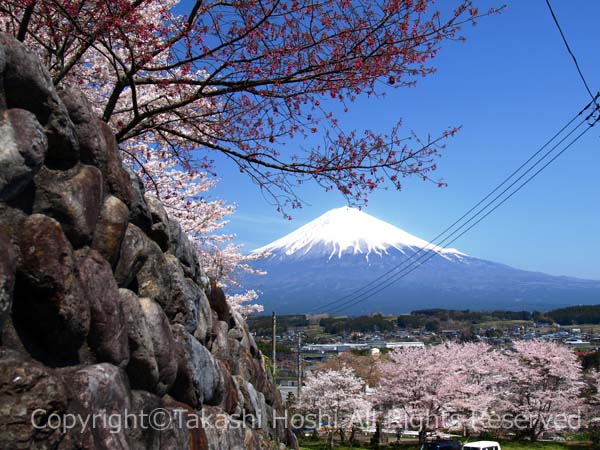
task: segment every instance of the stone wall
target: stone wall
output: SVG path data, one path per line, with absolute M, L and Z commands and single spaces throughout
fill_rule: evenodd
M 56 90 L 39 61 L 14 39 L 0 35 L 0 449 L 216 449 L 254 449 L 298 446 L 288 429 L 273 426 L 273 409 L 281 409 L 281 399 L 243 318 L 229 308 L 223 293 L 202 274 L 196 255 L 177 221 L 170 220 L 160 202 L 145 193 L 138 177 L 122 165 L 116 141 L 107 125 L 95 117 L 82 93 L 69 89 Z M 57 423 L 58 419 L 87 418 L 98 415 L 95 424 Z

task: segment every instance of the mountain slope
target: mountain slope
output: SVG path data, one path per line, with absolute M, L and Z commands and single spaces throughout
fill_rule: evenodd
M 344 207 L 332 210 L 276 241 L 254 252 L 269 252 L 269 257 L 256 263 L 257 267 L 267 271 L 269 275 L 253 280 L 255 287 L 263 292 L 261 299 L 267 311 L 273 309 L 281 313 L 324 312 L 323 305 L 354 292 L 387 271 L 399 265 L 412 268 L 412 264 L 417 258 L 408 259 L 416 252 L 432 254 L 434 247 L 426 241 L 356 209 Z M 470 256 L 455 249 L 442 249 L 435 246 L 436 253 L 430 260 L 387 289 L 374 293 L 381 285 L 376 283 L 359 302 L 339 301 L 326 312 L 341 312 L 348 314 L 361 314 L 375 311 L 393 313 L 407 312 L 413 309 L 431 307 L 493 309 L 546 309 L 573 304 L 598 303 L 600 299 L 600 282 L 555 276 L 521 270 Z
M 253 252 L 265 252 L 283 253 L 287 256 L 318 256 L 328 255 L 329 259 L 336 257 L 340 258 L 345 254 L 363 254 L 367 260 L 371 253 L 381 256 L 391 249 L 396 249 L 405 254 L 411 255 L 411 249 L 428 247 L 428 242 L 354 208 L 344 207 L 331 210 L 314 220 L 278 240 Z M 439 247 L 429 246 L 428 248 L 434 249 L 444 254 L 462 254 L 454 249 L 443 249 Z

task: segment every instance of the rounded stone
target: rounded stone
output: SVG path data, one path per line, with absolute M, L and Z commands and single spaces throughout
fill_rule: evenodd
M 76 276 L 73 251 L 58 222 L 52 218 L 39 214 L 33 214 L 23 222 L 18 244 L 21 256 L 17 268 L 13 305 L 13 321 L 18 332 L 27 336 L 26 343 L 29 349 L 40 358 L 48 358 L 49 363 L 60 365 L 78 360 L 78 350 L 84 342 L 90 327 L 90 314 L 88 301 L 81 288 L 79 280 Z

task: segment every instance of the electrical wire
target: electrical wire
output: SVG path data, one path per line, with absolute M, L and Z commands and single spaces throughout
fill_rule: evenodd
M 372 286 L 379 283 L 391 274 L 409 263 L 424 252 L 428 252 L 435 249 L 435 247 L 440 247 L 447 237 L 440 242 L 437 241 L 462 221 L 505 185 L 532 161 L 570 126 L 591 106 L 595 99 L 599 97 L 600 93 L 572 118 L 542 146 L 492 190 L 459 218 L 446 228 L 429 242 L 427 246 L 416 251 L 405 260 L 385 272 L 358 289 L 352 292 L 327 303 L 318 306 L 313 311 L 317 309 L 322 311 L 351 298 L 361 294 L 361 292 L 365 292 Z M 575 130 L 572 130 L 558 145 L 566 139 Z M 532 170 L 539 161 L 525 172 L 525 174 Z M 575 128 L 576 129 L 584 123 L 585 119 Z M 481 213 L 481 210 L 475 214 L 475 217 Z M 548 155 L 547 152 L 542 159 Z M 473 218 L 466 222 L 469 223 Z M 556 146 L 551 149 L 552 152 Z M 517 181 L 523 177 L 523 174 Z M 464 223 L 459 229 L 465 225 Z M 516 183 L 513 182 L 512 186 Z M 456 229 L 453 234 L 457 231 Z
M 571 147 L 588 132 L 589 132 L 594 125 L 600 121 L 600 115 L 591 123 L 561 150 L 512 192 L 483 216 L 461 233 L 449 242 L 448 246 L 463 236 L 505 203 L 535 178 L 544 170 Z M 354 301 L 336 308 L 332 313 L 338 313 L 347 309 L 370 298 L 408 275 L 439 253 L 434 253 L 426 254 L 427 258 L 422 263 L 415 265 L 409 270 L 394 276 L 393 279 L 388 280 L 385 284 L 370 292 L 366 297 L 362 297 Z M 593 117 L 594 113 L 599 111 L 599 108 L 595 108 L 593 112 L 586 118 L 586 121 Z
M 556 25 L 568 52 L 572 58 L 581 79 L 588 93 L 593 100 L 596 106 L 598 107 L 597 98 L 593 95 L 591 90 L 582 72 L 577 59 L 568 42 L 560 24 L 556 16 L 549 0 L 546 0 L 546 3 L 554 21 L 555 25 Z

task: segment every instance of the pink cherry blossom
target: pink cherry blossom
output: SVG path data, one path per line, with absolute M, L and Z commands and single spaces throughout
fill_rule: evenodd
M 135 154 L 142 150 L 175 158 L 188 171 L 212 168 L 214 153 L 219 153 L 239 167 L 279 207 L 299 207 L 303 202 L 294 194 L 297 184 L 310 179 L 328 190 L 339 190 L 352 204 L 366 204 L 369 193 L 386 182 L 400 190 L 402 178 L 413 175 L 431 181 L 444 140 L 458 131 L 454 126 L 423 139 L 401 130 L 401 120 L 385 134 L 367 130 L 345 130 L 335 112 L 339 102 L 345 110 L 359 96 L 379 95 L 383 86 L 396 88 L 416 85 L 417 80 L 436 71 L 431 63 L 445 41 L 460 39 L 461 26 L 498 10 L 478 13 L 471 0 L 453 0 L 438 11 L 433 0 L 406 1 L 270 0 L 213 1 L 143 0 L 4 0 L 0 5 L 0 30 L 14 35 L 40 55 L 56 83 L 76 84 L 87 94 L 102 118 L 112 126 L 123 150 Z M 323 140 L 320 145 L 302 141 L 317 132 Z

